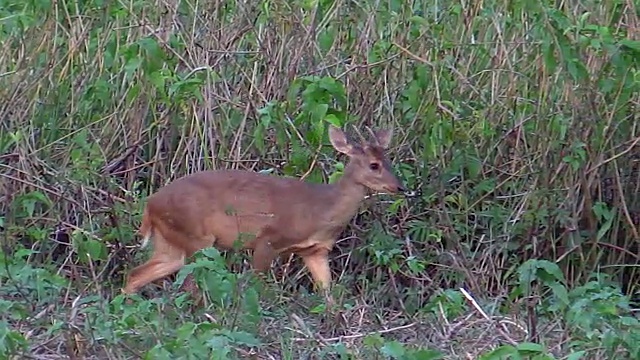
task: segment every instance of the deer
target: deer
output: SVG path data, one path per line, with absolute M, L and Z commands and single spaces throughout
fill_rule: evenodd
M 369 141 L 357 131 L 361 143 L 353 142 L 340 128 L 330 124 L 328 130 L 330 142 L 335 150 L 347 156 L 349 160 L 340 178 L 331 184 L 305 182 L 293 177 L 286 177 L 239 169 L 223 169 L 195 172 L 177 179 L 161 188 L 147 199 L 139 232 L 143 238 L 141 249 L 152 241 L 153 253 L 147 262 L 130 270 L 122 293 L 133 294 L 146 285 L 178 271 L 195 252 L 212 246 L 225 250 L 238 250 L 237 241 L 241 242 L 240 249 L 252 250 L 251 265 L 254 271 L 263 275 L 279 256 L 294 254 L 301 257 L 312 278 L 315 288 L 324 291 L 326 303 L 334 304 L 330 291 L 332 276 L 329 264 L 329 254 L 341 233 L 356 214 L 368 191 L 396 194 L 405 192 L 405 187 L 395 174 L 385 153 L 392 139 L 392 129 L 368 130 L 370 137 Z

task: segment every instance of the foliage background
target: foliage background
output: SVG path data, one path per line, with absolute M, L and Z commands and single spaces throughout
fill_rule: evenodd
M 214 1 L 0 0 L 0 222 L 3 244 L 0 271 L 0 353 L 3 358 L 258 358 L 262 359 L 355 358 L 433 359 L 438 358 L 640 358 L 639 326 L 631 301 L 638 291 L 638 198 L 640 43 L 638 4 L 631 0 L 530 2 L 516 0 L 454 1 Z M 327 123 L 395 127 L 395 138 L 389 155 L 408 186 L 420 192 L 418 199 L 373 196 L 341 237 L 331 259 L 342 309 L 338 320 L 322 316 L 322 303 L 311 291 L 311 282 L 298 259 L 282 259 L 266 285 L 248 277 L 242 255 L 205 251 L 181 275 L 191 270 L 205 287 L 209 302 L 204 308 L 192 308 L 185 294 L 150 287 L 130 305 L 118 294 L 127 269 L 147 258 L 135 234 L 146 195 L 175 178 L 202 169 L 229 168 L 265 170 L 318 182 L 338 177 L 342 159 L 327 145 Z

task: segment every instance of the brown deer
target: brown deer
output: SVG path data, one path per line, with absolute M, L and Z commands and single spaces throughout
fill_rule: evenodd
M 329 292 L 331 277 L 328 255 L 339 235 L 356 213 L 368 190 L 395 193 L 404 192 L 403 183 L 396 177 L 383 151 L 390 145 L 392 130 L 369 131 L 372 137 L 368 142 L 360 135 L 361 144 L 351 143 L 340 128 L 330 125 L 329 136 L 333 147 L 350 158 L 342 177 L 333 184 L 315 184 L 295 179 L 239 170 L 204 171 L 185 176 L 170 183 L 148 198 L 139 232 L 144 238 L 142 248 L 152 239 L 154 252 L 150 260 L 130 271 L 123 293 L 129 294 L 137 292 L 142 286 L 178 271 L 189 257 L 202 248 L 214 246 L 223 249 L 233 249 L 235 242 L 247 237 L 240 247 L 253 250 L 252 265 L 255 271 L 264 273 L 278 256 L 293 253 L 301 256 L 314 281 L 325 293 L 327 299 L 333 302 Z

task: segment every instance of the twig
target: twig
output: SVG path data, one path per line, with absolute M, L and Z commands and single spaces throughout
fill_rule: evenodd
M 328 342 L 340 341 L 348 339 L 355 339 L 365 337 L 370 335 L 379 334 L 383 334 L 406 329 L 410 328 L 416 325 L 415 321 L 414 323 L 409 324 L 391 328 L 380 330 L 367 333 L 363 333 L 350 335 L 346 335 L 337 337 L 329 338 L 324 338 L 323 341 Z M 306 338 L 294 338 L 293 341 L 308 341 L 312 339 Z
M 482 309 L 472 296 L 463 288 L 460 288 L 460 290 L 463 294 L 470 302 L 475 309 L 487 320 L 493 322 L 493 319 L 488 316 L 486 312 Z M 499 327 L 496 327 L 497 330 L 511 345 L 516 346 L 518 343 L 509 336 L 506 332 L 507 330 L 502 323 L 498 323 Z

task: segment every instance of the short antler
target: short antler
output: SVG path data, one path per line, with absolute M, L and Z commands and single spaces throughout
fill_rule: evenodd
M 367 143 L 367 142 L 366 138 L 362 135 L 358 128 L 354 125 L 352 125 L 353 128 L 360 141 L 360 144 L 363 145 Z
M 368 132 L 370 136 L 370 140 L 371 142 L 377 144 L 375 145 L 380 145 L 378 139 L 377 135 L 369 126 L 365 126 L 365 127 Z

